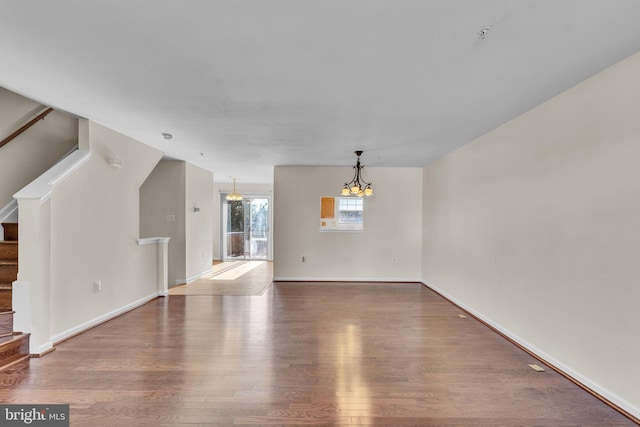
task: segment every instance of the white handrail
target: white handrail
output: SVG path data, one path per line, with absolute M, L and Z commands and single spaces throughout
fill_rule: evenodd
M 56 185 L 69 175 L 81 165 L 90 158 L 91 153 L 86 150 L 76 150 L 63 159 L 33 181 L 14 195 L 15 199 L 40 199 L 42 202 L 48 198 Z

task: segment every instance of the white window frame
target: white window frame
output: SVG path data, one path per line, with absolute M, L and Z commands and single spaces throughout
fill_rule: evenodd
M 364 231 L 364 203 L 362 198 L 358 197 L 334 197 L 334 214 L 333 218 L 320 218 L 320 231 L 333 232 L 337 231 L 340 232 L 359 232 Z M 344 217 L 343 212 L 362 212 L 359 216 L 360 220 L 355 222 L 349 221 L 342 221 L 340 217 Z

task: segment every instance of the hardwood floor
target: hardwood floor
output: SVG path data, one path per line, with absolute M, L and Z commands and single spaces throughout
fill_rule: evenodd
M 248 261 L 246 262 L 225 262 L 214 265 L 212 273 L 194 281 L 188 284 L 177 286 L 170 289 L 170 295 L 195 295 L 244 296 L 261 296 L 272 282 L 273 272 L 273 263 L 265 261 Z
M 157 300 L 58 345 L 56 351 L 40 359 L 33 359 L 25 370 L 0 373 L 0 401 L 7 403 L 70 403 L 72 426 L 533 426 L 631 426 L 635 424 L 555 372 L 537 373 L 527 365 L 540 363 L 472 318 L 459 318 L 460 311 L 433 292 L 418 284 L 275 283 L 262 296 L 195 296 L 173 295 Z

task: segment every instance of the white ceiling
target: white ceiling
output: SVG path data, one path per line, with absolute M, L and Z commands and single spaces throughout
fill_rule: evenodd
M 0 0 L 0 86 L 61 110 L 85 117 L 165 151 L 171 157 L 183 159 L 213 171 L 217 181 L 272 182 L 274 165 L 353 165 L 357 148 L 365 151 L 361 161 L 367 166 L 421 166 L 466 143 L 622 59 L 640 50 L 640 1 L 634 0 L 101 0 Z M 494 27 L 484 40 L 477 32 L 484 26 Z M 163 131 L 175 135 L 171 141 L 163 140 Z

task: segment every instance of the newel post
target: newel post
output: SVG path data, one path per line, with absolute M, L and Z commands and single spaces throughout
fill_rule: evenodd
M 30 334 L 30 354 L 42 354 L 54 348 L 51 339 L 51 240 L 51 217 L 50 198 L 18 198 L 20 233 L 18 251 L 18 278 L 13 287 L 14 330 Z

